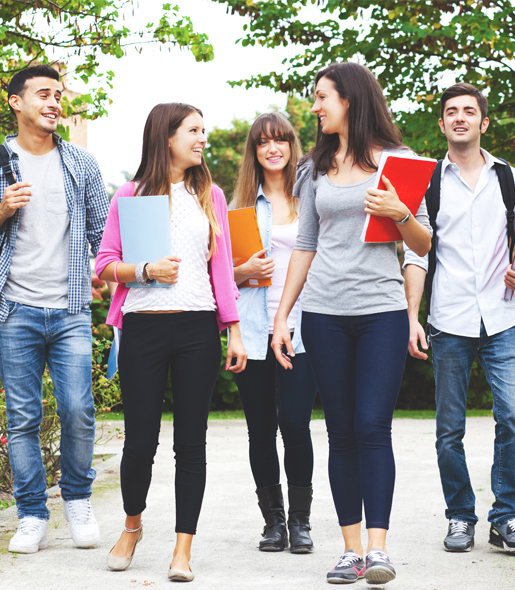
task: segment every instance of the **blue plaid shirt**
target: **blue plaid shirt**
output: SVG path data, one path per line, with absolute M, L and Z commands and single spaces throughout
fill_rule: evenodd
M 109 204 L 103 180 L 96 159 L 86 150 L 63 140 L 60 136 L 54 134 L 62 161 L 65 191 L 70 221 L 70 243 L 68 297 L 68 313 L 77 314 L 91 302 L 91 273 L 88 248 L 88 241 L 95 257 L 100 246 Z M 4 246 L 0 256 L 0 322 L 4 322 L 8 315 L 8 307 L 3 291 L 9 272 L 19 227 L 21 210 L 20 209 L 0 227 L 0 242 L 6 230 L 8 232 Z M 18 135 L 7 135 L 4 145 L 9 154 L 11 167 L 18 182 L 22 181 L 18 155 L 10 149 L 8 141 Z M 0 167 L 0 201 L 8 184 Z

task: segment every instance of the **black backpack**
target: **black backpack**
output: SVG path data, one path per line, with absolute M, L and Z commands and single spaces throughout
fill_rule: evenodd
M 9 159 L 9 155 L 4 145 L 0 145 L 0 165 L 7 180 L 10 186 L 16 182 L 14 178 Z M 2 251 L 6 240 L 8 232 L 8 228 L 6 227 L 0 247 L 0 255 Z M 9 218 L 5 223 L 11 223 L 12 219 L 13 218 Z
M 433 232 L 431 243 L 431 249 L 429 253 L 429 266 L 425 281 L 424 290 L 426 302 L 426 308 L 429 315 L 433 280 L 436 267 L 436 255 L 437 231 L 436 218 L 440 207 L 441 177 L 442 160 L 439 160 L 432 176 L 430 185 L 425 196 L 430 222 Z M 507 221 L 507 230 L 509 253 L 509 260 L 513 261 L 513 253 L 515 241 L 514 220 L 515 216 L 514 212 L 515 202 L 515 184 L 512 171 L 506 160 L 498 159 L 505 164 L 494 163 L 494 167 L 498 177 L 503 200 L 506 209 Z

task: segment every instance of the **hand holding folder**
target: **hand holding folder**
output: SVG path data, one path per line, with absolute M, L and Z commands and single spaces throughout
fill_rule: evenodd
M 416 214 L 424 197 L 437 162 L 433 159 L 415 157 L 411 155 L 403 156 L 383 154 L 378 167 L 378 181 L 377 190 L 387 190 L 382 180 L 383 175 L 389 180 L 396 191 L 399 198 L 408 208 L 412 214 Z M 402 240 L 401 234 L 392 218 L 368 215 L 361 236 L 361 241 L 368 243 L 381 243 Z
M 236 267 L 245 263 L 256 253 L 264 249 L 254 207 L 249 207 L 229 211 L 228 215 L 233 261 Z M 271 286 L 273 282 L 269 279 L 264 279 L 250 278 L 242 283 L 239 287 L 258 287 Z
M 118 199 L 118 206 L 123 262 L 131 264 L 137 264 L 143 261 L 156 262 L 165 256 L 171 255 L 171 244 L 169 198 L 167 194 L 158 196 L 128 197 Z M 130 288 L 169 287 L 172 285 L 154 281 L 151 285 L 143 287 L 135 281 L 125 284 Z

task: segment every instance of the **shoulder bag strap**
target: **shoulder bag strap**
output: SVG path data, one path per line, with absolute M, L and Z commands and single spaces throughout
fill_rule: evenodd
M 426 302 L 426 308 L 429 315 L 432 290 L 432 285 L 436 267 L 436 254 L 437 232 L 436 219 L 440 206 L 441 178 L 442 160 L 439 160 L 432 176 L 430 185 L 425 196 L 429 217 L 430 224 L 433 231 L 431 242 L 431 248 L 429 252 L 429 266 L 425 281 L 424 290 Z
M 514 212 L 515 202 L 515 184 L 512 171 L 510 165 L 505 161 L 500 158 L 498 159 L 505 164 L 494 163 L 494 167 L 498 176 L 501 192 L 506 209 L 507 223 L 507 229 L 509 253 L 509 257 L 510 263 L 513 262 L 513 254 L 515 242 L 515 235 L 514 222 L 515 216 Z

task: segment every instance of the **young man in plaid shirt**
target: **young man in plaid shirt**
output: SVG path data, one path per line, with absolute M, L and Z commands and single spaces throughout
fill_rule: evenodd
M 49 512 L 46 506 L 46 477 L 39 444 L 39 428 L 42 418 L 42 375 L 47 364 L 52 378 L 61 424 L 61 490 L 64 516 L 69 522 L 73 541 L 80 547 L 91 547 L 99 541 L 99 528 L 92 511 L 90 500 L 95 472 L 91 467 L 95 433 L 95 424 L 91 377 L 91 289 L 88 241 L 95 255 L 100 244 L 108 207 L 105 187 L 95 158 L 85 150 L 61 139 L 55 132 L 62 109 L 61 104 L 62 88 L 57 71 L 47 65 L 25 68 L 12 77 L 8 90 L 9 107 L 17 119 L 19 134 L 7 136 L 4 144 L 16 182 L 10 186 L 4 172 L 0 168 L 0 241 L 4 243 L 0 256 L 0 378 L 5 389 L 8 424 L 8 446 L 14 481 L 14 494 L 20 521 L 18 531 L 10 541 L 9 551 L 31 554 L 47 546 L 47 524 Z

